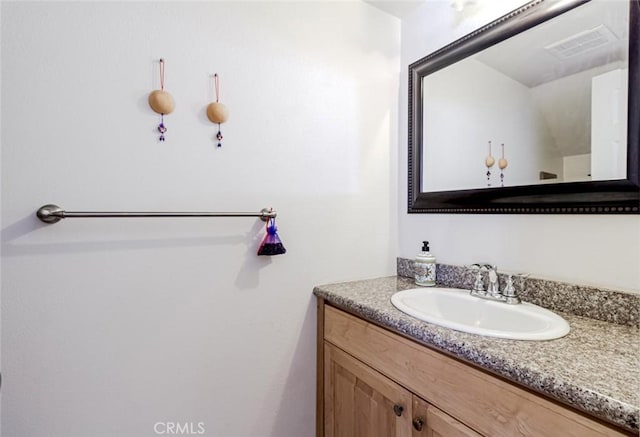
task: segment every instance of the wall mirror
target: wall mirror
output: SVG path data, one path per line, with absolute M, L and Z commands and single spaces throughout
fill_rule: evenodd
M 409 163 L 408 212 L 413 213 L 640 213 L 640 0 L 535 0 L 410 65 L 409 70 Z

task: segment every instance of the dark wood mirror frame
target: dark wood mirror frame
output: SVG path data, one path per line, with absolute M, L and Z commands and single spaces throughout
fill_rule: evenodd
M 578 182 L 434 192 L 421 192 L 423 155 L 422 142 L 422 78 L 432 73 L 583 4 L 591 0 L 535 0 L 415 62 L 409 66 L 408 165 L 408 213 L 451 213 L 582 214 L 640 214 L 640 0 L 630 0 L 629 33 L 629 50 L 627 172 L 626 179 L 602 181 Z

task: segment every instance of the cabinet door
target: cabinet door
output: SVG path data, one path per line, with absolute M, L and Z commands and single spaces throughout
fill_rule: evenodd
M 324 342 L 324 376 L 325 380 L 324 397 L 324 429 L 325 437 L 411 437 L 412 397 L 411 393 L 379 373 L 332 345 Z
M 480 437 L 482 436 L 452 417 L 414 395 L 412 403 L 413 415 L 412 423 L 413 425 L 413 432 L 412 437 Z

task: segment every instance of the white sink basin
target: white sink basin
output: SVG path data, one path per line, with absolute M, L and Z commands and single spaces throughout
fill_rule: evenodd
M 528 303 L 523 303 L 512 305 L 471 296 L 467 290 L 434 287 L 404 290 L 394 294 L 391 298 L 392 304 L 401 311 L 423 321 L 464 332 L 499 338 L 519 340 L 550 340 L 565 336 L 570 330 L 569 324 L 560 316 L 544 308 Z

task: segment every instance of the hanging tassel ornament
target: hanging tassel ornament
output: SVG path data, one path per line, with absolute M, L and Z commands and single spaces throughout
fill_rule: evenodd
M 228 118 L 228 111 L 227 107 L 223 104 L 219 102 L 219 98 L 220 94 L 219 89 L 219 78 L 217 73 L 213 75 L 215 93 L 216 101 L 209 104 L 206 111 L 208 119 L 213 123 L 218 124 L 218 131 L 216 135 L 217 142 L 217 147 L 221 147 L 223 138 L 220 127 L 220 124 L 226 122 Z
M 258 250 L 257 255 L 262 255 L 269 256 L 278 255 L 286 253 L 286 250 L 283 245 L 277 233 L 277 228 L 275 224 L 275 218 L 269 218 L 266 224 L 266 234 L 263 239 L 260 245 Z
M 490 187 L 491 185 L 490 181 L 491 173 L 490 168 L 494 165 L 495 161 L 495 160 L 491 153 L 491 141 L 488 141 L 489 149 L 489 153 L 485 160 L 485 165 L 487 168 L 486 177 L 487 175 L 487 186 Z
M 508 166 L 508 162 L 504 157 L 504 143 L 501 144 L 502 150 L 501 158 L 498 162 L 498 165 L 501 171 L 500 175 L 501 183 L 501 187 L 504 187 L 504 174 L 503 170 Z
M 164 61 L 161 57 L 159 61 L 160 67 L 160 81 L 161 89 L 152 91 L 149 96 L 148 101 L 151 108 L 157 113 L 161 114 L 161 121 L 157 128 L 157 129 L 160 134 L 159 140 L 163 142 L 165 141 L 165 134 L 167 130 L 164 124 L 164 115 L 173 112 L 175 105 L 173 97 L 169 93 L 164 90 Z

